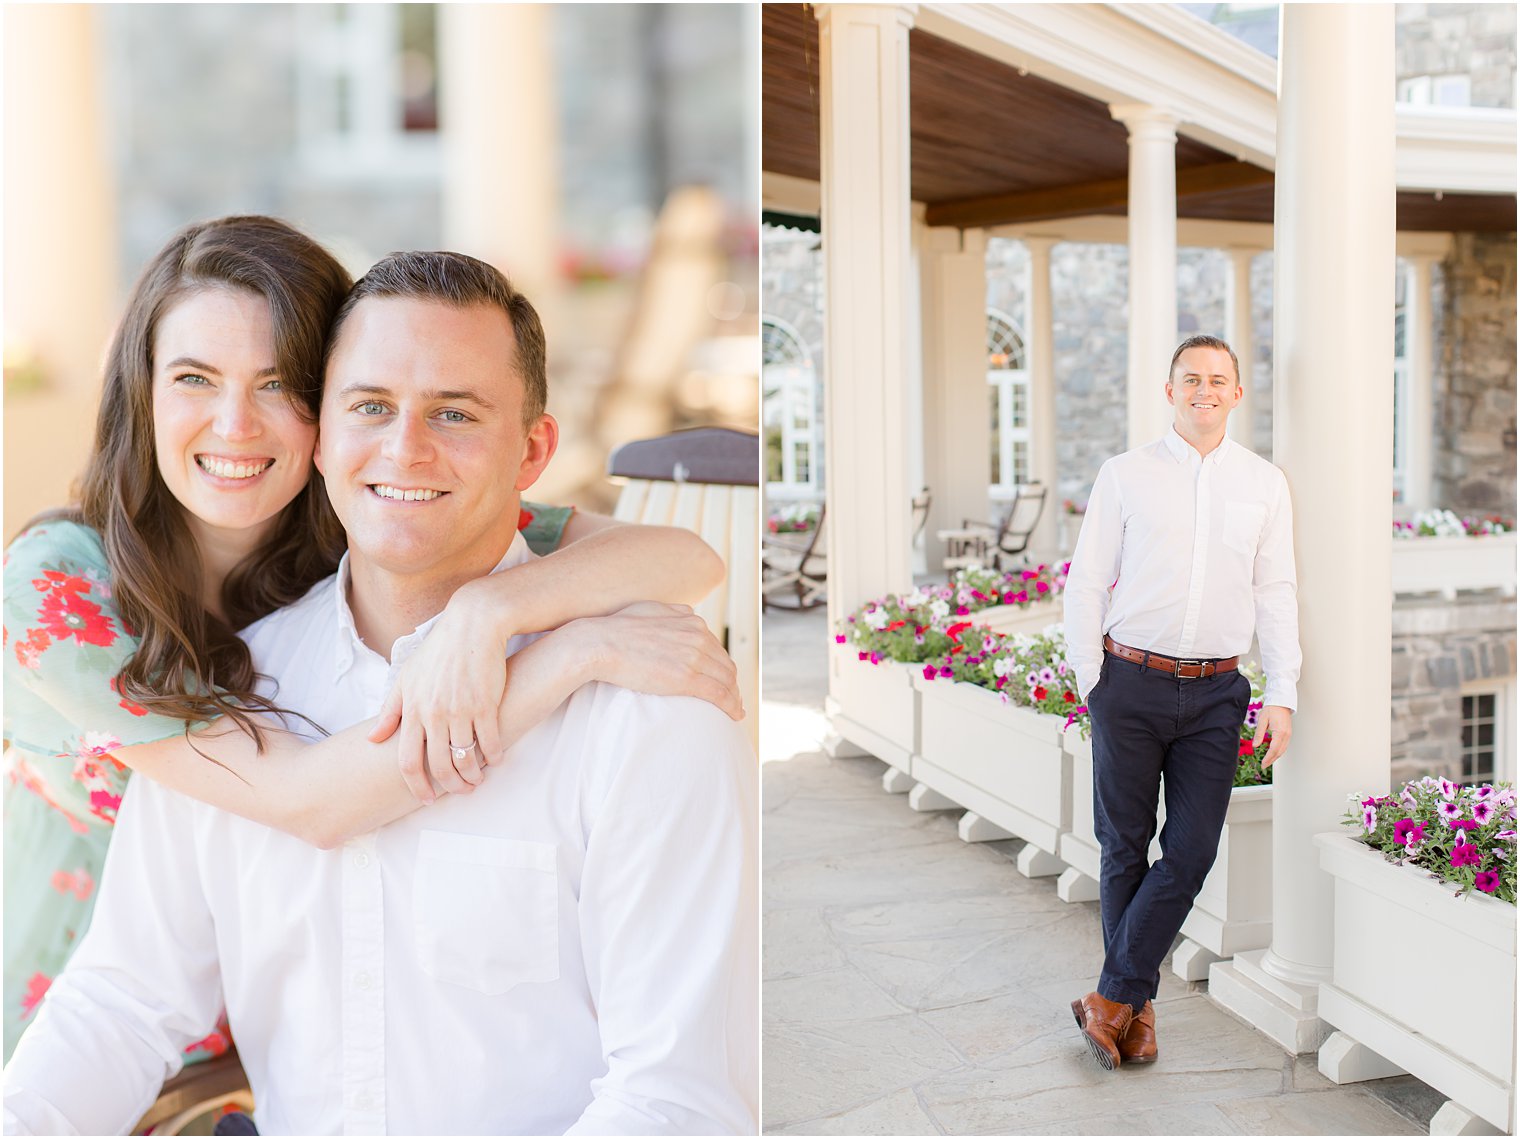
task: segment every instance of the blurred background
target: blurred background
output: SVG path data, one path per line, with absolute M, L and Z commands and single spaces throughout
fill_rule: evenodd
M 184 223 L 230 213 L 270 213 L 305 229 L 334 252 L 356 277 L 390 250 L 450 248 L 492 261 L 532 298 L 543 316 L 550 344 L 550 411 L 561 420 L 562 448 L 533 497 L 609 510 L 617 492 L 602 474 L 611 446 L 702 423 L 755 429 L 758 394 L 758 9 L 751 5 L 168 4 L 164 5 L 7 5 L 4 12 L 4 233 L 5 539 L 36 512 L 67 501 L 91 442 L 103 352 L 130 286 L 147 259 Z

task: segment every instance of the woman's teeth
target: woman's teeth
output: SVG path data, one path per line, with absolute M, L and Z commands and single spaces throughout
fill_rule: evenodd
M 404 501 L 426 501 L 439 497 L 442 492 L 434 489 L 405 489 L 392 487 L 376 483 L 372 488 L 376 494 L 383 498 Z
M 203 470 L 217 477 L 237 479 L 250 478 L 261 473 L 273 465 L 274 460 L 238 463 L 208 456 L 196 456 L 196 461 Z

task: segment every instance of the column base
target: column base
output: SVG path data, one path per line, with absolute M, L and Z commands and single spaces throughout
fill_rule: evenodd
M 1098 901 L 1100 896 L 1099 882 L 1074 867 L 1068 866 L 1060 875 L 1057 884 L 1057 895 L 1063 901 L 1069 903 Z
M 1438 1111 L 1431 1121 L 1428 1133 L 1433 1136 L 1493 1135 L 1501 1135 L 1506 1133 L 1453 1101 L 1448 1101 Z
M 1055 876 L 1066 870 L 1066 864 L 1056 856 L 1030 843 L 1020 851 L 1015 864 L 1018 871 L 1026 877 L 1033 878 Z
M 1318 1069 L 1322 1075 L 1338 1084 L 1354 1083 L 1406 1074 L 1404 1070 L 1342 1031 L 1336 1031 L 1322 1045 L 1318 1054 Z
M 908 793 L 918 784 L 908 773 L 892 766 L 888 766 L 882 776 L 882 787 L 885 792 L 892 794 Z
M 960 818 L 958 825 L 958 833 L 961 840 L 968 843 L 1007 840 L 1016 836 L 974 812 L 968 811 Z
M 1267 949 L 1238 954 L 1230 960 L 1217 963 L 1210 968 L 1208 977 L 1210 997 L 1218 1004 L 1264 1034 L 1292 1054 L 1315 1052 L 1333 1029 L 1317 1016 L 1319 988 L 1288 983 L 1268 974 L 1260 965 Z
M 916 811 L 934 811 L 960 809 L 959 804 L 922 783 L 917 783 L 910 792 L 908 801 L 910 808 Z
M 860 758 L 870 756 L 869 752 L 835 732 L 831 730 L 821 742 L 820 749 L 831 758 Z
M 1172 954 L 1172 972 L 1184 981 L 1195 982 L 1208 980 L 1211 967 L 1225 959 L 1207 949 L 1195 941 L 1185 938 Z

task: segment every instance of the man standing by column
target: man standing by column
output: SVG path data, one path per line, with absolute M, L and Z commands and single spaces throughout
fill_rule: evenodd
M 1175 351 L 1165 389 L 1176 416 L 1165 437 L 1106 461 L 1096 479 L 1064 591 L 1066 634 L 1080 694 L 1092 714 L 1095 829 L 1102 849 L 1100 899 L 1106 957 L 1096 991 L 1073 1003 L 1073 1013 L 1095 1057 L 1105 1069 L 1157 1059 L 1153 999 L 1158 989 L 1160 968 L 1215 858 L 1237 764 L 1239 733 L 1250 697 L 1250 683 L 1236 668 L 1256 633 L 1268 681 L 1255 741 L 1271 736 L 1264 767 L 1282 757 L 1290 739 L 1300 664 L 1290 496 L 1281 470 L 1226 438 L 1227 417 L 1243 396 L 1235 353 L 1217 337 L 1199 335 L 1186 339 Z M 1160 861 L 1148 864 L 1163 774 L 1167 814 Z

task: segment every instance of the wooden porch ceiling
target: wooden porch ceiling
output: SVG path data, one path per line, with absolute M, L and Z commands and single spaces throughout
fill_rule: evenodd
M 911 194 L 926 204 L 928 224 L 972 228 L 1099 214 L 1124 215 L 1127 201 L 1128 133 L 1102 103 L 915 28 L 909 33 Z M 819 180 L 818 22 L 810 5 L 762 4 L 762 165 L 766 171 Z M 1202 143 L 1179 135 L 1176 150 L 1179 217 L 1271 223 L 1273 212 L 1273 174 Z M 1396 203 L 1400 230 L 1515 230 L 1515 195 L 1435 195 L 1400 192 Z

